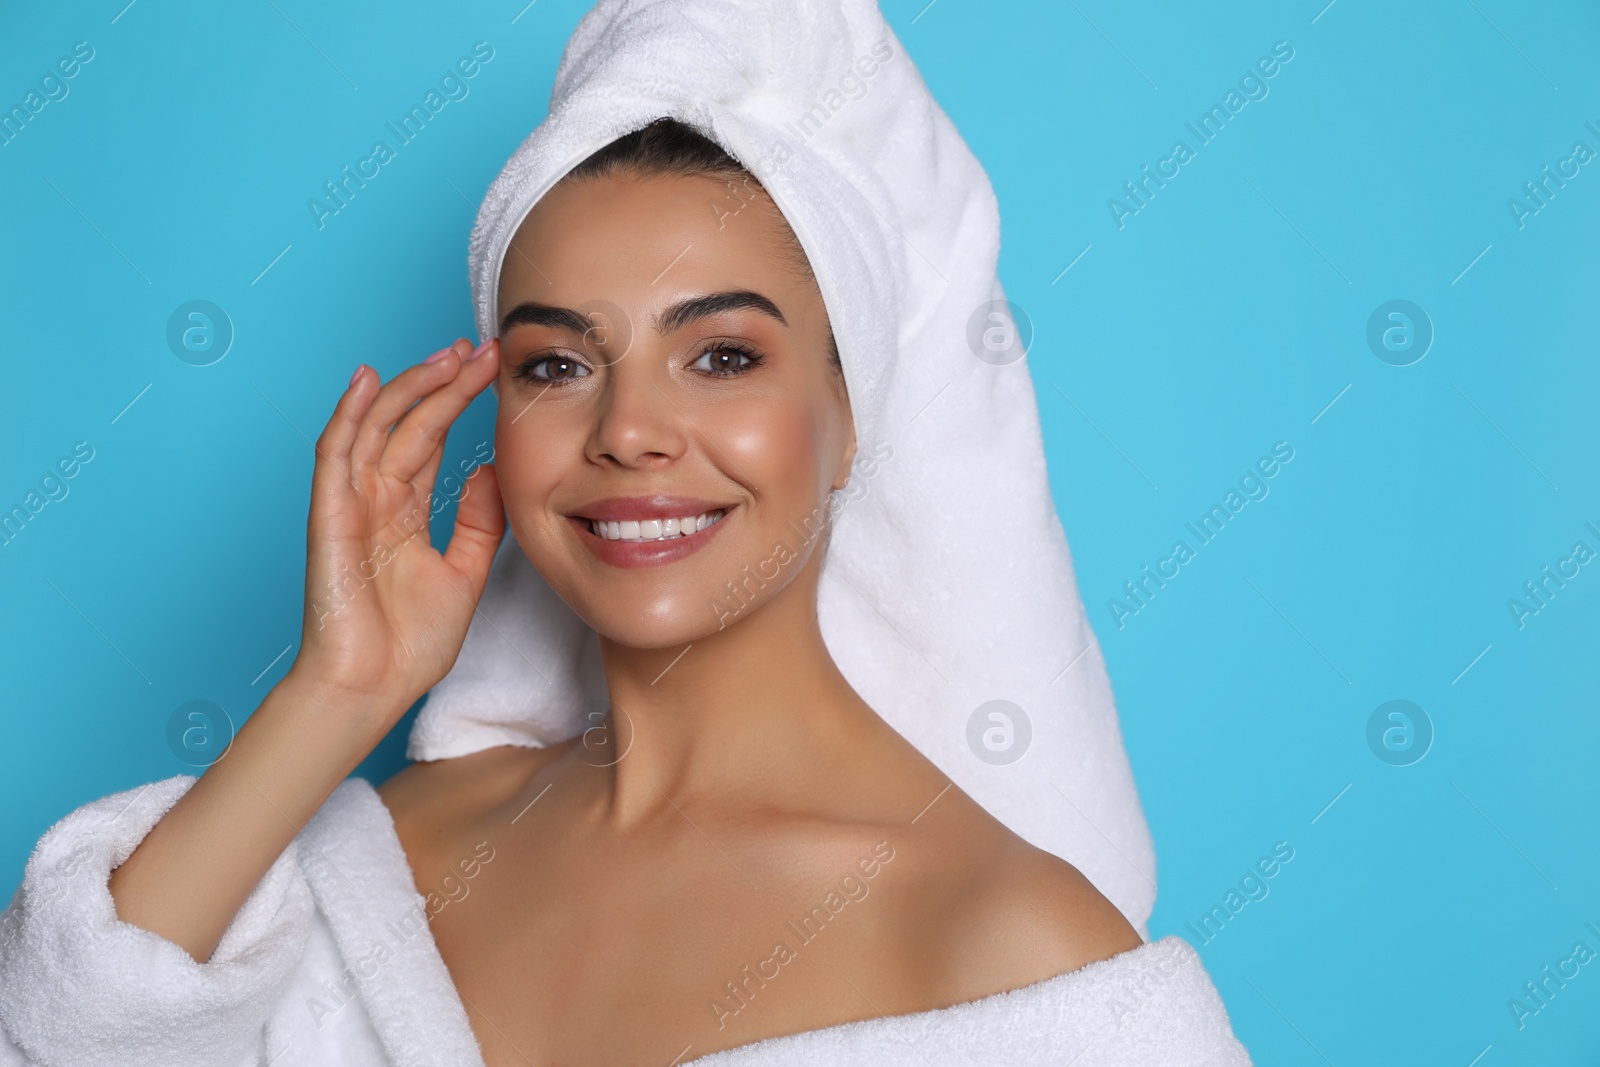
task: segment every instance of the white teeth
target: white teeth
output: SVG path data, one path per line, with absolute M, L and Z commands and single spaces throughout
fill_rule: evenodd
M 591 531 L 605 539 L 637 542 L 678 538 L 696 533 L 721 520 L 725 515 L 725 510 L 718 510 L 696 516 L 679 518 L 675 517 L 634 521 L 590 520 Z

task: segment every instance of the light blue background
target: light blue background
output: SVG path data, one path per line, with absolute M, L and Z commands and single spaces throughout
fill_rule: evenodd
M 1056 493 L 1088 609 L 1104 648 L 1161 868 L 1153 934 L 1183 934 L 1280 840 L 1295 856 L 1201 953 L 1257 1063 L 1590 1064 L 1600 1047 L 1600 963 L 1590 963 L 1519 1029 L 1506 1002 L 1581 940 L 1600 952 L 1600 868 L 1595 842 L 1600 565 L 1589 564 L 1519 630 L 1506 602 L 1600 524 L 1594 436 L 1600 163 L 1590 163 L 1519 229 L 1506 203 L 1581 140 L 1600 151 L 1599 13 L 1581 3 L 1238 3 L 1177 12 L 1153 3 L 889 3 L 884 9 L 930 86 L 993 177 L 1003 212 L 1002 278 L 1037 330 L 1031 354 Z M 543 112 L 560 50 L 586 5 L 565 0 L 353 8 L 284 0 L 230 6 L 112 3 L 9 6 L 0 35 L 0 103 L 9 108 L 80 39 L 96 56 L 0 156 L 0 313 L 6 323 L 0 505 L 9 509 L 80 439 L 96 456 L 0 555 L 5 738 L 0 764 L 0 886 L 14 886 L 33 842 L 56 818 L 89 799 L 183 771 L 164 740 L 171 709 L 200 697 L 244 717 L 288 667 L 299 632 L 310 445 L 358 361 L 389 375 L 472 328 L 464 252 L 478 197 Z M 304 204 L 481 39 L 496 55 L 428 128 L 319 231 Z M 1121 629 L 1106 602 L 1158 558 L 1278 440 L 1295 458 Z M 224 306 L 238 331 L 227 358 L 201 369 L 176 360 L 163 339 L 169 313 L 196 297 Z M 1368 315 L 1396 297 L 1420 304 L 1437 332 L 1427 357 L 1406 368 L 1380 362 L 1364 340 Z M 1367 717 L 1391 698 L 1417 702 L 1436 730 L 1426 758 L 1406 768 L 1381 763 L 1366 744 Z M 1185 130 L 1280 40 L 1295 54 L 1208 146 Z M 1197 155 L 1120 229 L 1106 202 L 1182 137 Z M 492 432 L 486 400 L 457 424 L 447 464 Z M 408 719 L 362 770 L 381 779 L 399 764 Z

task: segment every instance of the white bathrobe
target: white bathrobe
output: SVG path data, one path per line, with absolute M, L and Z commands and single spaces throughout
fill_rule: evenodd
M 0 1067 L 297 1067 L 481 1067 L 483 1060 L 464 1008 L 430 934 L 424 897 L 418 892 L 387 808 L 367 781 L 352 777 L 338 788 L 257 885 L 207 963 L 198 964 L 176 943 L 117 919 L 106 881 L 196 778 L 177 776 L 85 804 L 46 832 L 28 863 L 23 884 L 0 921 Z M 766 1040 L 681 1061 L 703 1067 L 914 1064 L 1249 1065 L 1250 1059 L 1232 1034 L 1225 1009 L 1195 951 L 1179 937 L 1166 937 L 1071 973 L 964 1004 L 937 1010 L 871 1019 Z

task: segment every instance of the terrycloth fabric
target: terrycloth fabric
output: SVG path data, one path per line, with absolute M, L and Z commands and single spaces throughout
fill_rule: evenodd
M 1180 937 L 1169 936 L 1068 974 L 975 1001 L 933 1011 L 873 1019 L 771 1039 L 694 1059 L 695 1067 L 790 1067 L 797 1064 L 826 1064 L 830 1067 L 877 1067 L 886 1064 L 927 1065 L 1080 1065 L 1086 1067 L 1177 1067 L 1182 1064 L 1249 1067 L 1251 1060 L 1232 1033 L 1224 1007 L 1195 950 Z
M 71 813 L 42 838 L 27 866 L 23 884 L 0 921 L 0 1067 L 484 1067 L 479 1047 L 427 924 L 425 899 L 418 893 L 388 810 L 370 784 L 354 777 L 341 785 L 254 889 L 210 961 L 201 965 L 160 935 L 117 921 L 106 879 L 196 779 L 178 776 L 92 802 Z M 867 1020 L 760 1041 L 686 1061 L 700 1067 L 760 1067 L 918 1065 L 1250 1065 L 1231 1031 L 1226 1012 L 1196 952 L 1181 938 L 1167 937 L 1066 975 L 950 1008 Z
M 498 274 L 513 232 L 539 198 L 577 163 L 615 138 L 665 115 L 693 124 L 743 163 L 771 193 L 810 257 L 837 341 L 857 423 L 858 458 L 849 486 L 829 502 L 835 527 L 821 581 L 818 610 L 824 640 L 848 680 L 870 705 L 976 800 L 1027 840 L 1075 864 L 1145 934 L 1155 895 L 1153 848 L 1128 763 L 1100 649 L 1087 621 L 1047 477 L 1032 378 L 1019 339 L 1007 345 L 1007 318 L 989 312 L 1005 296 L 996 274 L 1000 229 L 997 202 L 986 174 L 937 103 L 872 0 L 602 0 L 581 20 L 559 64 L 548 118 L 521 144 L 487 192 L 470 238 L 469 267 L 480 337 L 498 335 Z M 580 733 L 607 704 L 596 635 L 555 595 L 508 535 L 456 666 L 434 689 L 410 736 L 410 758 L 434 761 L 504 744 L 543 746 Z M 1015 763 L 980 757 L 1007 746 L 1007 726 Z M 762 581 L 754 568 L 729 579 Z M 996 699 L 1016 706 L 992 718 Z
M 178 777 L 103 798 L 75 810 L 45 833 L 26 865 L 23 883 L 0 922 L 0 1025 L 8 1041 L 0 1042 L 0 1063 L 38 1062 L 64 1065 L 177 1067 L 253 1063 L 260 1031 L 306 947 L 314 904 L 299 867 L 297 842 L 291 843 L 266 873 L 231 924 L 206 965 L 198 965 L 182 948 L 150 931 L 119 921 L 107 885 L 110 872 L 127 858 L 194 779 Z
M 483 1066 L 476 1038 L 428 928 L 425 908 L 387 810 L 369 783 L 353 777 L 341 785 L 258 883 L 207 963 L 198 965 L 182 948 L 151 932 L 118 920 L 106 881 L 196 778 L 178 776 L 86 804 L 53 826 L 37 845 L 17 894 L 0 922 L 0 1067 L 49 1064 L 53 1067 L 220 1067 L 323 1065 L 346 1067 Z

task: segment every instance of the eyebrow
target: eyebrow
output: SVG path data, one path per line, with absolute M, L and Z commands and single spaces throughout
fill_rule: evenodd
M 787 321 L 773 301 L 761 294 L 751 290 L 730 290 L 688 298 L 663 309 L 655 318 L 652 326 L 659 335 L 669 334 L 698 319 L 733 310 L 751 310 L 766 315 L 787 326 Z M 553 327 L 580 334 L 589 330 L 593 324 L 590 318 L 575 309 L 529 301 L 518 304 L 505 314 L 501 324 L 501 335 L 518 325 L 536 325 Z

